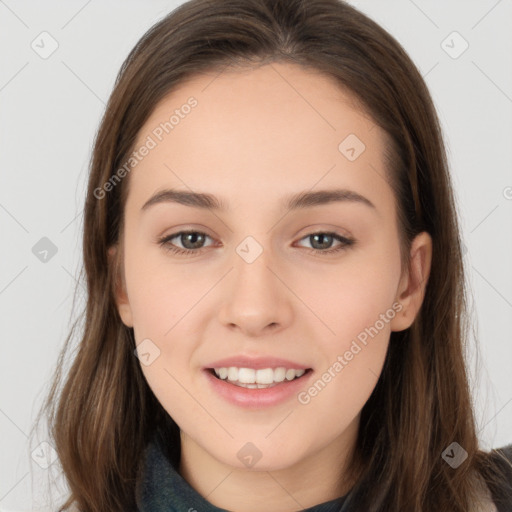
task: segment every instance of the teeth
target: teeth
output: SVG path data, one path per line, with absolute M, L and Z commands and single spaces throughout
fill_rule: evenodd
M 227 379 L 235 381 L 238 380 L 238 368 L 234 367 L 230 367 L 229 369 L 228 367 L 228 372 Z
M 228 369 L 226 368 L 220 368 L 217 374 L 221 379 L 226 379 L 228 375 Z
M 290 381 L 303 375 L 305 370 L 287 369 L 283 367 L 259 369 L 230 367 L 224 367 L 220 368 L 214 368 L 215 373 L 220 379 L 235 382 L 243 387 L 254 388 L 262 388 L 285 380 Z

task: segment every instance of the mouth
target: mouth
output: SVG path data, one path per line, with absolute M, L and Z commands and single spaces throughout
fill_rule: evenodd
M 287 369 L 283 367 L 258 369 L 230 367 L 223 367 L 219 368 L 208 368 L 205 370 L 217 379 L 232 385 L 244 388 L 253 389 L 265 389 L 284 385 L 290 382 L 302 379 L 313 371 L 312 368 L 302 369 Z

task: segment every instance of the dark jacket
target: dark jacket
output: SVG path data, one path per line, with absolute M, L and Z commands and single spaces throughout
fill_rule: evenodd
M 184 480 L 163 451 L 160 443 L 155 440 L 149 444 L 146 450 L 145 459 L 136 487 L 136 498 L 139 512 L 229 512 L 224 509 L 215 506 L 209 502 L 196 491 Z M 347 495 L 330 501 L 319 504 L 304 510 L 304 512 L 350 512 L 353 493 L 349 491 Z M 512 502 L 497 505 L 498 512 L 512 512 Z M 499 450 L 512 462 L 512 443 L 506 447 Z M 512 486 L 512 472 L 511 477 L 511 488 Z

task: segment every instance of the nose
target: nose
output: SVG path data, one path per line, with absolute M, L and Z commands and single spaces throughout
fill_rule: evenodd
M 293 317 L 292 300 L 293 296 L 279 272 L 268 256 L 269 251 L 264 251 L 256 260 L 249 263 L 235 253 L 233 260 L 234 267 L 227 277 L 224 291 L 224 299 L 218 314 L 218 318 L 223 325 L 232 330 L 237 330 L 249 337 L 260 336 L 270 332 L 274 333 L 289 326 Z M 288 287 L 293 288 L 289 282 Z

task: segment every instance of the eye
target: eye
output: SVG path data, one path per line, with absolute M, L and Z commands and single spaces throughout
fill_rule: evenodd
M 175 254 L 186 255 L 198 254 L 205 246 L 203 245 L 206 238 L 212 238 L 204 232 L 190 230 L 174 233 L 159 239 L 158 243 L 167 251 Z M 355 239 L 342 236 L 334 232 L 327 232 L 319 231 L 305 236 L 301 240 L 309 239 L 313 245 L 317 245 L 321 248 L 307 248 L 311 253 L 322 255 L 329 255 L 344 250 L 355 243 Z M 183 247 L 177 247 L 171 240 L 178 239 Z M 338 241 L 339 245 L 332 249 L 331 247 L 334 241 Z
M 302 240 L 309 239 L 311 244 L 319 246 L 321 248 L 312 248 L 308 250 L 313 253 L 323 255 L 329 255 L 344 250 L 355 243 L 355 239 L 342 236 L 334 232 L 327 232 L 319 231 L 305 236 Z M 330 248 L 332 244 L 336 240 L 341 243 L 334 248 Z
M 198 253 L 205 238 L 211 238 L 205 233 L 198 231 L 189 230 L 187 231 L 181 231 L 162 238 L 158 240 L 159 244 L 164 247 L 167 251 L 178 254 L 189 254 Z M 170 242 L 175 239 L 178 239 L 184 246 L 183 248 L 177 247 Z

